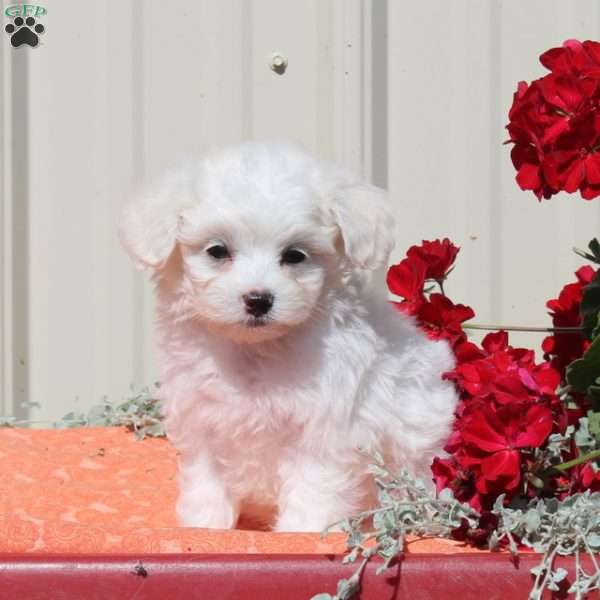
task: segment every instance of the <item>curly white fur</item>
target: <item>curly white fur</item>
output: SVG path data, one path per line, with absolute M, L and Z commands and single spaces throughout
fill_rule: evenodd
M 381 452 L 392 464 L 405 466 L 429 480 L 429 464 L 449 434 L 456 401 L 454 387 L 440 376 L 454 364 L 448 344 L 428 340 L 408 318 L 395 311 L 385 299 L 368 290 L 367 274 L 386 263 L 393 241 L 393 221 L 382 190 L 366 184 L 345 170 L 317 160 L 295 145 L 276 143 L 247 143 L 186 164 L 166 175 L 153 190 L 126 206 L 120 229 L 121 239 L 137 266 L 151 270 L 157 289 L 161 393 L 166 405 L 166 425 L 169 438 L 180 451 L 180 496 L 176 510 L 183 526 L 233 528 L 242 512 L 265 518 L 273 514 L 276 531 L 319 530 L 372 502 L 372 483 L 367 475 L 363 450 Z M 272 294 L 273 306 L 264 316 L 250 316 L 242 296 L 256 290 Z M 285 261 L 281 255 L 291 248 L 306 256 L 301 262 Z M 208 251 L 216 245 L 225 248 L 227 256 L 214 258 Z

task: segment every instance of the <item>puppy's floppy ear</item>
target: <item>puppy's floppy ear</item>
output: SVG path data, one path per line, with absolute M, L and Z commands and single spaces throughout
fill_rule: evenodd
M 124 247 L 132 259 L 136 267 L 145 270 L 158 270 L 164 265 L 175 247 L 180 215 L 186 207 L 190 205 L 189 197 L 180 190 L 174 191 L 163 188 L 141 196 L 127 204 L 123 210 L 119 226 L 119 237 Z
M 357 267 L 368 270 L 374 270 L 382 266 L 387 260 L 394 244 L 395 221 L 388 204 L 386 192 L 382 189 L 368 184 L 358 184 L 340 188 L 334 191 L 330 207 L 342 236 L 346 256 Z

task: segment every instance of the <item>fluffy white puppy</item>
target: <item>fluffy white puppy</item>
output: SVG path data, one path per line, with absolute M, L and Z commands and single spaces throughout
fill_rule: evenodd
M 372 503 L 373 481 L 367 476 L 364 451 L 378 451 L 393 465 L 405 467 L 430 480 L 429 464 L 449 434 L 456 401 L 454 387 L 440 376 L 454 364 L 448 344 L 428 340 L 410 321 L 367 287 L 365 274 L 385 264 L 393 243 L 393 221 L 383 192 L 336 166 L 316 160 L 297 146 L 277 143 L 247 143 L 186 164 L 166 175 L 151 192 L 126 206 L 121 223 L 120 237 L 137 266 L 150 270 L 156 286 L 160 353 L 160 393 L 166 405 L 166 433 L 180 452 L 180 495 L 176 510 L 183 526 L 234 528 L 241 513 L 266 516 L 272 510 L 276 531 L 316 531 Z

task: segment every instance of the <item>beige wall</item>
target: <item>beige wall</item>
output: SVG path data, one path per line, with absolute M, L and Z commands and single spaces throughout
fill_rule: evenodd
M 117 244 L 114 228 L 120 205 L 138 180 L 152 176 L 184 154 L 247 138 L 295 138 L 322 154 L 362 170 L 368 179 L 389 188 L 401 224 L 396 257 L 419 239 L 448 235 L 463 248 L 448 289 L 453 298 L 476 307 L 479 322 L 546 324 L 544 303 L 568 278 L 578 262 L 569 249 L 600 233 L 600 201 L 588 203 L 574 197 L 560 197 L 540 205 L 532 195 L 518 191 L 504 142 L 506 115 L 517 81 L 541 76 L 538 54 L 570 37 L 600 39 L 600 4 L 595 0 L 301 0 L 103 1 L 47 0 L 46 33 L 39 48 L 12 48 L 5 34 L 0 49 L 2 62 L 0 135 L 3 143 L 2 178 L 0 313 L 2 413 L 21 412 L 20 402 L 26 399 L 41 404 L 29 414 L 33 419 L 54 419 L 73 409 L 84 409 L 105 395 L 119 401 L 130 385 L 155 381 L 151 294 L 142 274 L 135 273 Z M 272 53 L 281 51 L 290 61 L 285 75 L 277 75 L 268 66 Z M 522 344 L 537 344 L 540 338 L 528 334 L 515 339 Z

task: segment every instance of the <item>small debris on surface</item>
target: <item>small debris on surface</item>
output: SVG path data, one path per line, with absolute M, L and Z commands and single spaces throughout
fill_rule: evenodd
M 144 566 L 141 561 L 135 565 L 134 570 L 131 571 L 132 574 L 145 578 L 148 577 L 149 574 L 147 570 Z

